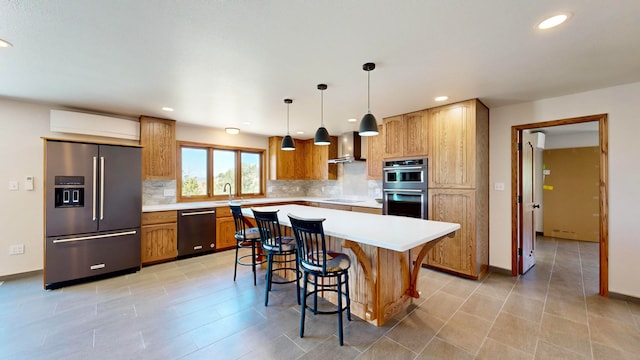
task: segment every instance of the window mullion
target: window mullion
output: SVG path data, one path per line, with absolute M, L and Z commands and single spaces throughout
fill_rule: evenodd
M 236 177 L 235 196 L 240 197 L 242 193 L 241 189 L 242 183 L 241 155 L 241 151 L 237 150 L 235 151 L 236 163 L 236 169 L 235 167 Z

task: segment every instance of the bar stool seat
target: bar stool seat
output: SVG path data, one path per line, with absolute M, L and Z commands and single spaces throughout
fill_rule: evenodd
M 245 221 L 240 205 L 233 205 L 229 204 L 234 220 L 236 232 L 234 236 L 236 240 L 236 248 L 234 270 L 234 281 L 236 281 L 238 265 L 245 266 L 251 266 L 252 268 L 254 280 L 254 287 L 257 283 L 256 278 L 256 266 L 265 262 L 267 260 L 258 260 L 256 257 L 256 247 L 260 242 L 260 233 L 258 228 L 246 228 Z M 250 248 L 252 253 L 240 256 L 239 255 L 239 249 Z

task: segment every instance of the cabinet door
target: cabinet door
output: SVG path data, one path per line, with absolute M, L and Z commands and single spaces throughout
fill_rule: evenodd
M 474 190 L 429 190 L 429 212 L 431 220 L 457 223 L 461 224 L 461 228 L 455 234 L 453 238 L 448 237 L 440 241 L 426 256 L 426 263 L 431 266 L 471 277 L 476 277 L 476 237 L 476 226 L 475 222 L 476 204 Z
M 461 103 L 435 108 L 429 110 L 430 132 L 431 136 L 429 170 L 429 188 L 475 188 L 475 170 L 476 166 L 475 153 L 476 132 L 475 121 L 475 106 L 473 100 Z
M 232 248 L 236 245 L 235 234 L 235 226 L 234 221 L 232 216 L 230 217 L 218 217 L 216 220 L 216 250 L 223 250 L 227 249 Z
M 402 115 L 383 119 L 384 130 L 384 148 L 383 157 L 388 158 L 403 157 L 404 129 Z
M 367 178 L 370 180 L 382 180 L 382 165 L 384 156 L 383 155 L 385 142 L 384 125 L 378 125 L 378 130 L 379 134 L 375 136 L 366 137 L 367 147 L 367 156 L 366 160 L 367 166 Z
M 296 142 L 296 150 L 292 151 L 285 151 L 281 150 L 281 145 L 282 137 L 277 136 L 269 138 L 269 180 L 291 180 L 296 179 L 295 166 L 296 155 L 299 151 L 297 141 Z
M 141 227 L 141 262 L 144 264 L 165 260 L 172 259 L 177 256 L 177 223 L 167 223 L 169 224 L 146 225 Z
M 404 142 L 404 152 L 403 156 L 427 156 L 429 151 L 428 146 L 428 111 L 419 111 L 412 113 L 403 115 L 405 144 Z
M 176 146 L 175 121 L 142 116 L 140 119 L 140 143 L 143 147 L 142 154 L 142 174 L 143 180 L 175 180 L 176 176 L 175 168 L 176 166 Z

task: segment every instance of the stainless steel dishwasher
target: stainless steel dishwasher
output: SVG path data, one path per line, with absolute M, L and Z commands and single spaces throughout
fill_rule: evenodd
M 213 252 L 215 250 L 216 238 L 216 212 L 215 208 L 206 208 L 202 209 L 180 210 L 178 213 L 178 257 L 186 257 Z

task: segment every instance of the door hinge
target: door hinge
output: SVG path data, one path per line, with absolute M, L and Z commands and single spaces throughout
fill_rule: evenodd
M 518 195 L 520 196 L 517 196 L 517 201 L 518 203 L 522 203 L 522 196 Z
M 522 249 L 523 248 L 518 248 L 517 252 L 518 254 L 518 256 L 522 256 L 522 252 L 523 254 Z
M 521 151 L 522 149 L 522 143 L 518 143 L 517 145 L 518 151 Z

